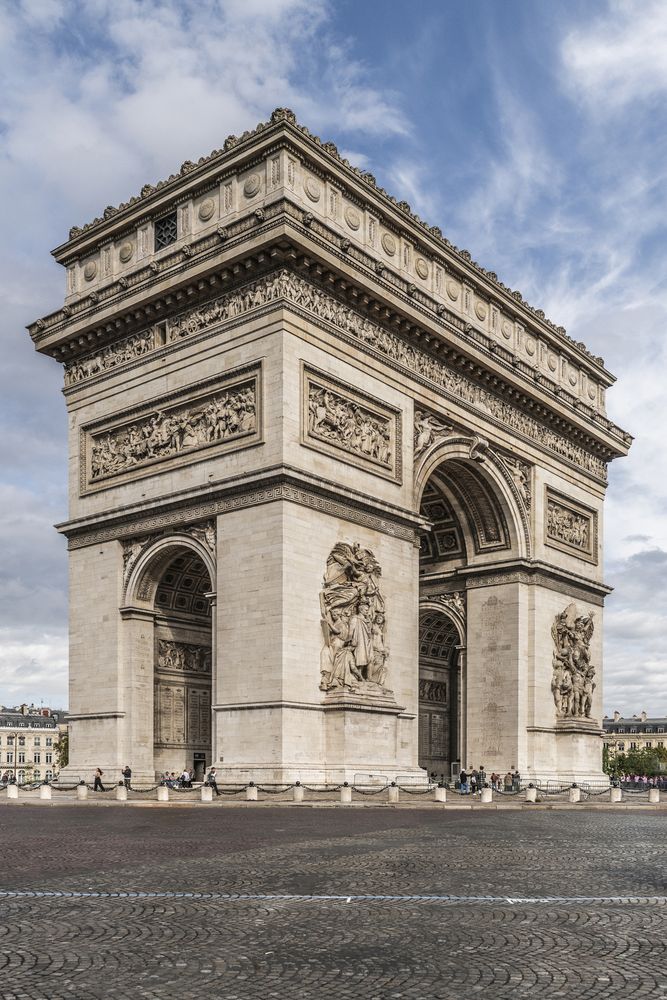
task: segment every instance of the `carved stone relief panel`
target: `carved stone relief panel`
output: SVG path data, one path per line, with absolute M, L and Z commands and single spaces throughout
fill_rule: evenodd
M 551 630 L 554 647 L 552 662 L 553 672 L 551 686 L 558 719 L 587 719 L 591 717 L 593 692 L 596 686 L 594 679 L 596 669 L 591 663 L 590 644 L 594 629 L 594 612 L 581 613 L 575 604 L 571 603 L 560 613 L 555 616 Z
M 81 433 L 81 493 L 104 487 L 110 481 L 125 480 L 161 471 L 166 462 L 168 467 L 197 459 L 201 450 L 213 450 L 217 453 L 259 442 L 261 434 L 261 390 L 259 365 L 209 382 L 206 389 L 199 385 L 154 401 L 150 407 L 145 406 L 119 415 L 114 419 L 83 427 Z
M 401 413 L 395 409 L 303 365 L 303 390 L 302 443 L 347 462 L 397 482 L 401 482 Z
M 322 590 L 320 594 L 321 624 L 324 638 L 320 666 L 320 689 L 328 693 L 340 691 L 353 692 L 363 697 L 392 696 L 387 681 L 389 651 L 386 639 L 385 601 L 380 589 L 381 569 L 372 551 L 360 547 L 358 543 L 351 544 L 339 542 L 333 548 L 328 558 Z
M 433 384 L 485 415 L 537 442 L 545 448 L 572 462 L 602 481 L 606 481 L 606 463 L 568 438 L 543 424 L 520 407 L 478 384 L 460 371 L 454 371 L 441 361 L 338 300 L 301 276 L 282 270 L 166 320 L 164 327 L 150 329 L 72 363 L 66 370 L 65 385 L 70 385 L 124 363 L 140 359 L 148 352 L 207 330 L 256 308 L 284 299 L 334 325 L 347 337 L 361 343 L 369 350 Z
M 414 416 L 414 455 L 415 459 L 432 445 L 446 439 L 454 433 L 454 427 L 435 414 L 428 411 L 416 408 Z
M 419 697 L 420 701 L 436 703 L 447 703 L 447 684 L 443 681 L 438 681 L 426 678 L 420 678 L 419 683 Z
M 546 545 L 560 549 L 589 562 L 598 563 L 598 542 L 597 513 L 573 500 L 562 495 L 546 486 L 544 531 Z
M 166 672 L 211 674 L 212 655 L 210 647 L 165 639 L 158 639 L 157 670 Z
M 502 453 L 500 456 L 502 461 L 508 470 L 516 488 L 528 512 L 532 505 L 531 465 L 515 457 Z

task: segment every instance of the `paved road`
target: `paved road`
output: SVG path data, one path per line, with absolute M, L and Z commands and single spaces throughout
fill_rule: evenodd
M 665 817 L 660 813 L 512 812 L 438 813 L 431 811 L 289 809 L 149 810 L 80 807 L 5 807 L 0 810 L 4 865 L 0 881 L 0 1000 L 79 1000 L 157 998 L 241 1000 L 347 998 L 465 1000 L 483 995 L 490 1000 L 517 998 L 667 998 Z

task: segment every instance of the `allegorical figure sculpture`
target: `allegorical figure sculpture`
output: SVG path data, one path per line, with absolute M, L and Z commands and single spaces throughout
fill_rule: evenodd
M 553 655 L 553 674 L 551 686 L 557 712 L 558 718 L 591 718 L 593 692 L 596 686 L 594 682 L 595 668 L 590 661 L 590 643 L 594 629 L 593 611 L 583 615 L 579 614 L 576 606 L 573 602 L 562 612 L 555 616 L 552 628 L 552 635 L 555 647 Z
M 390 693 L 385 687 L 388 653 L 385 636 L 385 607 L 379 584 L 381 569 L 372 552 L 355 544 L 337 543 L 329 555 L 320 600 L 324 641 L 321 656 L 320 673 L 320 688 L 324 691 L 344 690 L 358 692 Z

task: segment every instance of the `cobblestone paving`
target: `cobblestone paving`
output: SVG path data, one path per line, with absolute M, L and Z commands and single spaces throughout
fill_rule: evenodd
M 665 816 L 655 813 L 503 813 L 320 809 L 110 810 L 84 806 L 1 808 L 3 868 L 0 880 L 0 1000 L 79 1000 L 155 998 L 242 1000 L 341 998 L 465 1000 L 469 998 L 667 998 L 664 946 L 667 910 Z

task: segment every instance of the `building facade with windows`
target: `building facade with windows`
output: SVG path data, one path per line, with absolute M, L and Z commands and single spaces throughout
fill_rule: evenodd
M 19 784 L 29 781 L 49 781 L 57 776 L 58 770 L 55 747 L 62 735 L 68 731 L 64 713 L 45 708 L 23 705 L 16 708 L 0 708 L 0 776 L 15 777 Z
M 612 718 L 605 716 L 603 720 L 603 731 L 602 738 L 610 756 L 615 756 L 616 753 L 625 753 L 636 750 L 651 749 L 664 749 L 667 745 L 667 717 L 649 718 L 645 711 L 630 717 L 623 717 L 620 712 L 615 711 Z

